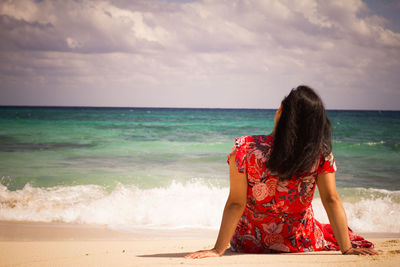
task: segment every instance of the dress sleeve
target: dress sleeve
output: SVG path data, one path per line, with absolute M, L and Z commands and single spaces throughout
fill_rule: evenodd
M 322 157 L 321 163 L 318 169 L 318 175 L 320 174 L 332 172 L 336 172 L 337 170 L 337 169 L 334 157 L 332 153 L 330 153 L 327 157 L 323 158 Z
M 229 159 L 232 154 L 236 154 L 235 156 L 235 160 L 237 168 L 240 173 L 245 173 L 247 172 L 247 168 L 246 159 L 248 151 L 248 145 L 247 141 L 248 137 L 247 136 L 243 136 L 235 139 L 235 142 L 232 148 L 232 150 L 228 156 L 228 160 L 227 161 L 229 165 Z

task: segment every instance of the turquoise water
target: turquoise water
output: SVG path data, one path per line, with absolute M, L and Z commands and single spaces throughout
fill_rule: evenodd
M 32 209 L 53 209 L 62 202 L 79 215 L 71 216 L 70 221 L 88 223 L 76 206 L 110 199 L 114 201 L 122 195 L 139 205 L 161 205 L 153 199 L 162 196 L 169 199 L 171 195 L 190 191 L 194 187 L 199 188 L 192 193 L 203 197 L 211 192 L 220 192 L 216 206 L 223 204 L 229 186 L 227 172 L 226 155 L 230 151 L 235 138 L 243 135 L 271 133 L 273 126 L 274 110 L 191 109 L 119 108 L 43 108 L 1 107 L 0 112 L 0 203 L 3 213 L 0 218 L 12 220 L 55 221 L 68 221 L 67 217 L 60 213 L 55 217 L 31 214 Z M 342 198 L 347 203 L 357 205 L 364 201 L 375 201 L 380 208 L 397 209 L 400 202 L 400 111 L 327 111 L 333 126 L 333 151 L 338 165 L 337 182 Z M 164 222 L 146 218 L 141 221 L 133 216 L 120 220 L 132 225 L 145 225 L 160 226 Z M 219 222 L 197 219 L 198 227 L 213 227 Z M 55 199 L 53 204 L 38 200 L 39 197 Z M 149 193 L 155 197 L 142 203 Z M 30 213 L 29 217 L 23 207 L 30 206 Z M 109 223 L 99 218 L 95 223 Z M 170 199 L 172 205 L 179 206 L 174 199 Z M 134 211 L 127 207 L 127 213 Z
M 0 113 L 0 177 L 4 177 L 2 183 L 12 190 L 23 188 L 26 183 L 41 187 L 60 185 L 97 184 L 112 187 L 119 183 L 136 185 L 146 188 L 168 185 L 172 179 L 184 181 L 189 178 L 209 179 L 218 183 L 226 183 L 226 173 L 225 156 L 230 150 L 235 137 L 252 134 L 269 134 L 273 127 L 274 110 L 170 109 L 112 109 L 90 108 L 1 108 Z M 328 111 L 333 125 L 333 147 L 339 169 L 337 175 L 338 185 L 344 187 L 369 187 L 393 190 L 400 190 L 400 112 L 360 111 Z
M 58 109 L 2 109 L 0 125 L 0 164 L 1 176 L 10 178 L 3 178 L 3 182 L 10 190 L 21 189 L 27 182 L 38 187 L 61 185 L 98 184 L 112 187 L 119 183 L 137 185 L 144 188 L 168 185 L 172 179 L 185 181 L 189 178 L 209 179 L 226 183 L 226 173 L 225 156 L 230 150 L 235 137 L 251 133 L 263 133 L 272 129 L 272 111 L 192 110 L 160 109 Z

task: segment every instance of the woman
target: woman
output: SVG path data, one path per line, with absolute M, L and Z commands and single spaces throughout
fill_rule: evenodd
M 185 258 L 203 258 L 223 255 L 229 243 L 232 251 L 251 253 L 298 252 L 329 250 L 340 250 L 344 254 L 378 254 L 373 248 L 373 244 L 356 235 L 348 228 L 346 216 L 336 189 L 335 178 L 336 165 L 331 150 L 331 126 L 320 98 L 312 89 L 306 86 L 300 86 L 291 91 L 284 99 L 274 118 L 275 125 L 271 135 L 250 136 L 238 138 L 228 158 L 230 169 L 230 193 L 224 209 L 219 235 L 213 249 L 199 251 L 188 254 Z M 311 202 L 317 184 L 320 196 L 331 224 L 320 224 L 314 217 Z

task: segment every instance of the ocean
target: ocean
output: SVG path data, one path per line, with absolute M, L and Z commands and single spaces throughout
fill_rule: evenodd
M 0 221 L 51 222 L 83 224 L 97 224 L 124 231 L 137 231 L 141 229 L 165 230 L 184 229 L 218 229 L 229 188 L 228 166 L 226 160 L 236 137 L 245 135 L 268 134 L 272 131 L 275 110 L 249 109 L 186 109 L 164 108 L 97 108 L 35 107 L 0 107 Z M 400 111 L 343 111 L 329 110 L 328 115 L 333 125 L 333 151 L 337 165 L 336 182 L 351 227 L 354 231 L 400 233 Z M 316 218 L 325 224 L 328 220 L 317 192 L 312 203 Z

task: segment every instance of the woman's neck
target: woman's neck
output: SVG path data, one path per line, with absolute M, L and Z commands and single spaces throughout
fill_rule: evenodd
M 275 126 L 270 134 L 270 136 L 275 137 L 276 128 Z

